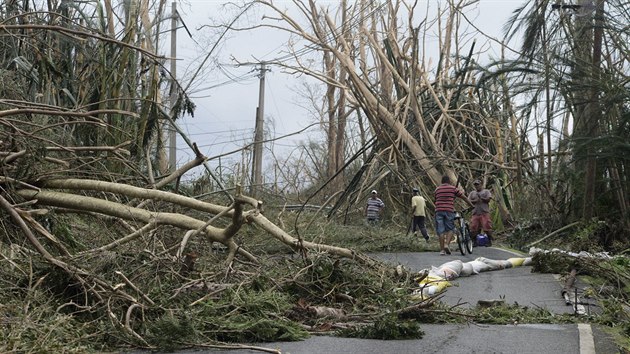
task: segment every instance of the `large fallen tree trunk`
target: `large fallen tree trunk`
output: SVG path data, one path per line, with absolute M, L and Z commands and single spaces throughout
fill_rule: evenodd
M 256 261 L 256 257 L 236 244 L 233 238 L 245 222 L 257 224 L 275 238 L 294 249 L 321 251 L 347 258 L 357 259 L 366 263 L 371 263 L 370 258 L 349 249 L 305 241 L 295 238 L 266 218 L 260 211 L 261 202 L 240 194 L 236 196 L 233 208 L 209 203 L 168 192 L 103 181 L 75 179 L 42 181 L 41 185 L 45 188 L 40 190 L 22 189 L 15 191 L 18 195 L 27 200 L 36 201 L 38 204 L 76 210 L 93 212 L 130 221 L 139 221 L 146 224 L 174 226 L 186 230 L 196 230 L 204 234 L 209 240 L 220 243 L 251 261 Z M 200 211 L 215 215 L 232 218 L 232 223 L 224 228 L 218 228 L 191 216 L 177 213 L 151 211 L 109 200 L 64 192 L 46 190 L 52 188 L 80 191 L 106 192 L 128 197 L 168 202 L 181 207 Z M 247 205 L 253 208 L 245 211 L 243 207 Z M 131 237 L 124 238 L 130 241 Z
M 282 242 L 295 248 L 300 248 L 325 252 L 339 256 L 349 258 L 356 259 L 366 263 L 373 263 L 374 261 L 362 254 L 354 251 L 350 249 L 328 245 L 310 242 L 294 238 L 282 229 L 270 221 L 260 213 L 249 212 L 245 216 L 247 220 L 256 224 Z
M 209 225 L 205 225 L 203 221 L 182 214 L 162 212 L 153 212 L 133 207 L 128 206 L 115 202 L 89 197 L 65 193 L 49 191 L 19 190 L 17 194 L 29 200 L 36 200 L 38 204 L 99 213 L 132 221 L 140 221 L 146 223 L 155 223 L 158 225 L 169 225 L 185 229 L 196 228 L 203 228 L 203 232 L 210 240 L 222 243 L 229 248 L 234 247 L 232 237 L 241 226 L 242 221 L 223 229 L 217 228 Z M 256 261 L 256 257 L 239 247 L 239 253 L 245 256 L 252 261 Z

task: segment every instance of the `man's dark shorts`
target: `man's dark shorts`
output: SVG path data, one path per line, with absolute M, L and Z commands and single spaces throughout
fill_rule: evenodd
M 446 232 L 452 231 L 455 229 L 454 220 L 455 213 L 447 211 L 437 211 L 435 215 L 436 221 L 436 234 L 440 235 Z

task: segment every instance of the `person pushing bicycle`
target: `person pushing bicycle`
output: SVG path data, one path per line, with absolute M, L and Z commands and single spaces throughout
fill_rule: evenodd
M 456 198 L 459 198 L 463 200 L 471 206 L 473 205 L 463 192 L 451 183 L 449 176 L 443 175 L 441 182 L 442 184 L 437 187 L 434 193 L 435 197 L 435 211 L 436 231 L 438 235 L 440 248 L 440 255 L 451 254 L 451 251 L 449 246 L 453 238 L 455 227 L 454 219 L 455 215 L 454 203 Z
M 490 217 L 489 201 L 493 198 L 491 192 L 487 189 L 485 189 L 481 181 L 478 179 L 473 182 L 475 190 L 471 191 L 468 196 L 469 201 L 474 205 L 470 226 L 471 237 L 476 245 L 477 236 L 484 230 L 488 237 L 488 246 L 491 246 L 492 240 L 492 225 Z

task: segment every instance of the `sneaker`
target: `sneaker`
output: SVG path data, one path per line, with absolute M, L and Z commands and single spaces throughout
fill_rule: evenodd
M 445 251 L 443 249 L 440 253 L 441 257 L 442 256 L 446 255 Z
M 443 252 L 444 252 L 449 255 L 451 255 L 451 251 L 449 247 L 445 247 Z

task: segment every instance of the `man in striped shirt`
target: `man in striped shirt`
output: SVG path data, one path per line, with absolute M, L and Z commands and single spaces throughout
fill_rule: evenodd
M 376 190 L 372 190 L 371 195 L 367 202 L 365 209 L 365 214 L 368 224 L 373 225 L 379 224 L 378 223 L 381 215 L 385 206 L 384 202 L 379 198 L 378 199 L 378 194 Z
M 446 174 L 442 178 L 442 184 L 435 189 L 435 207 L 436 231 L 439 237 L 440 251 L 440 255 L 451 254 L 449 246 L 452 240 L 455 227 L 454 220 L 454 204 L 456 196 L 466 201 L 470 206 L 474 206 L 472 204 L 461 190 L 451 184 L 450 178 Z

